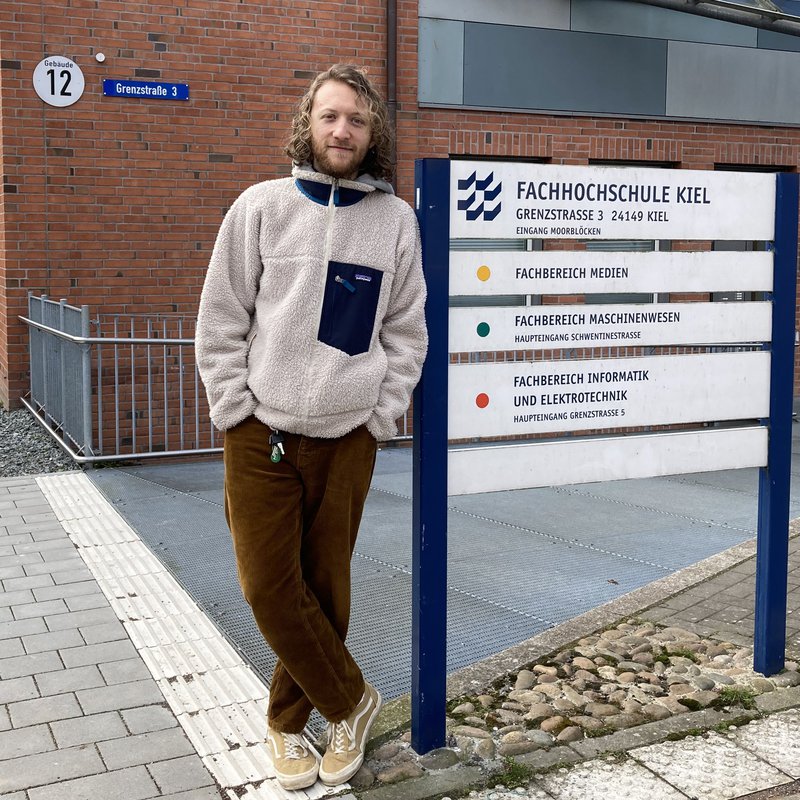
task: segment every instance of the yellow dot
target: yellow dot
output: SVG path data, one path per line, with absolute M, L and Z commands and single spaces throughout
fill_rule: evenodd
M 491 275 L 491 271 L 489 267 L 485 265 L 483 265 L 478 268 L 477 273 L 477 277 L 482 281 L 487 281 Z

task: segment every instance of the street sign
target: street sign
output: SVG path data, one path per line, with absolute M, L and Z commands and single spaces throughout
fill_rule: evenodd
M 48 56 L 39 62 L 33 72 L 33 86 L 39 97 L 49 105 L 60 107 L 70 106 L 79 100 L 83 93 L 85 86 L 85 79 L 79 66 L 72 60 L 63 56 Z
M 103 84 L 103 95 L 108 96 L 144 99 L 177 100 L 189 100 L 189 84 L 113 79 L 104 79 Z

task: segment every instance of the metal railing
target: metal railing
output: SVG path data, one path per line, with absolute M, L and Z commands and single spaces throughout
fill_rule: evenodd
M 29 327 L 30 395 L 22 401 L 60 446 L 79 464 L 222 452 L 222 437 L 210 422 L 205 391 L 196 366 L 194 351 L 194 318 L 179 314 L 110 314 L 92 317 L 88 306 L 74 307 L 66 302 L 28 295 L 28 317 L 19 317 Z M 411 419 L 410 412 L 401 420 L 397 440 L 410 439 Z

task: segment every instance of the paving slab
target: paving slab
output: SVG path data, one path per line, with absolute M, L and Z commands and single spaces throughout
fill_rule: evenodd
M 49 727 L 57 744 L 60 749 L 81 745 L 102 742 L 106 740 L 127 737 L 129 732 L 119 713 L 115 712 L 105 713 L 52 722 Z
M 690 797 L 701 797 L 705 800 L 732 800 L 740 796 L 792 781 L 791 776 L 773 766 L 721 735 L 712 732 L 701 736 L 692 736 L 678 742 L 666 742 L 630 751 L 630 756 L 664 780 Z
M 775 714 L 765 719 L 754 721 L 730 734 L 729 738 L 736 744 L 746 749 L 795 779 L 800 778 L 800 711 L 794 710 Z
M 107 771 L 95 747 L 87 745 L 0 761 L 0 793 L 25 789 L 30 793 L 34 787 L 50 784 L 60 784 L 71 779 L 93 775 Z M 59 800 L 64 796 L 60 795 Z
M 593 760 L 571 769 L 562 768 L 555 772 L 535 779 L 534 785 L 540 787 L 559 800 L 588 800 L 588 798 L 606 798 L 619 800 L 686 800 L 686 795 L 641 765 L 631 761 Z
M 86 798 L 103 798 L 103 800 L 144 800 L 159 795 L 158 786 L 143 766 L 129 769 L 116 771 L 70 780 L 62 781 L 46 786 L 30 789 L 28 793 L 29 800 L 86 800 Z

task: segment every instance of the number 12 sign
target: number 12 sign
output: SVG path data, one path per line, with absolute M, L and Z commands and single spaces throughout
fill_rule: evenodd
M 38 63 L 33 73 L 33 81 L 34 89 L 42 100 L 50 105 L 62 107 L 71 105 L 81 98 L 85 85 L 84 76 L 79 66 L 72 60 L 63 56 L 48 56 Z

